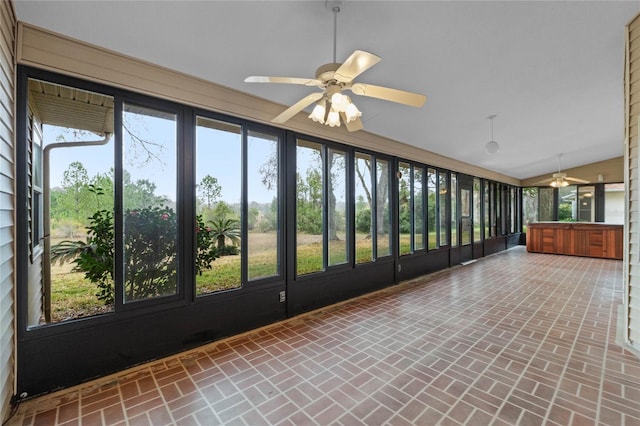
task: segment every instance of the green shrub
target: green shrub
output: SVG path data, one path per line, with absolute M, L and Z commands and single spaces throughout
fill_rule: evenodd
M 176 235 L 177 225 L 175 212 L 170 207 L 151 207 L 140 209 L 132 209 L 124 211 L 124 265 L 125 269 L 124 286 L 127 301 L 170 294 L 174 293 L 177 283 L 177 240 Z M 85 278 L 98 286 L 97 298 L 107 305 L 114 304 L 114 239 L 113 212 L 101 209 L 89 219 L 87 241 L 64 241 L 51 247 L 52 262 L 58 261 L 62 262 L 72 259 L 75 264 L 74 271 L 85 273 Z M 211 263 L 217 256 L 214 237 L 210 228 L 205 228 L 202 216 L 196 216 L 196 271 L 199 275 L 203 269 L 211 269 Z

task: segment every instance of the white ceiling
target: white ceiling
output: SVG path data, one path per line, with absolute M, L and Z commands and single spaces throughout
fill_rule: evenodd
M 382 61 L 358 77 L 356 81 L 427 94 L 427 104 L 419 109 L 375 99 L 351 96 L 362 112 L 365 130 L 520 179 L 557 171 L 558 155 L 562 155 L 561 168 L 569 168 L 623 155 L 623 99 L 624 27 L 640 10 L 640 1 L 344 1 L 338 15 L 337 60 L 341 62 L 358 48 L 382 56 Z M 245 77 L 251 75 L 313 77 L 318 66 L 333 61 L 333 14 L 323 1 L 104 1 L 13 0 L 19 20 L 290 106 L 315 88 L 300 86 L 243 83 Z M 492 157 L 484 153 L 484 146 L 491 138 L 491 122 L 487 117 L 495 113 L 494 138 L 500 145 L 500 151 Z

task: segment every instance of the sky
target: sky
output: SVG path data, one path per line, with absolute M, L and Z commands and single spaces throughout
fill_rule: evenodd
M 132 180 L 145 179 L 153 181 L 156 185 L 156 195 L 162 195 L 172 200 L 176 200 L 176 131 L 175 124 L 169 120 L 150 117 L 145 117 L 144 129 L 134 132 L 142 139 L 156 142 L 160 145 L 149 149 L 157 157 L 145 163 L 146 154 L 138 148 L 137 150 L 125 149 L 125 169 L 130 173 Z M 196 134 L 197 147 L 196 184 L 207 174 L 216 178 L 222 189 L 220 199 L 230 204 L 240 203 L 241 189 L 241 140 L 239 134 L 202 127 L 198 127 Z M 99 173 L 106 174 L 114 165 L 114 142 L 112 138 L 107 145 L 53 149 L 50 154 L 50 187 L 61 187 L 64 174 L 72 162 L 78 161 L 83 164 L 90 178 Z M 269 191 L 263 184 L 258 170 L 273 154 L 276 145 L 267 138 L 249 137 L 248 158 L 248 166 L 251 172 L 247 183 L 250 200 L 260 203 L 270 203 L 275 195 L 275 191 Z M 58 127 L 45 125 L 43 135 L 44 145 L 57 142 L 57 137 L 64 133 L 65 141 L 99 140 L 100 136 L 91 134 L 77 138 Z M 130 136 L 125 136 L 125 146 L 132 146 Z

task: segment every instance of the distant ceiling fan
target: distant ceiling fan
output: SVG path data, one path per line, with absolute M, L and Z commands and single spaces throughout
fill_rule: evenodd
M 571 182 L 580 183 L 589 183 L 589 181 L 577 178 L 568 177 L 566 173 L 561 172 L 560 161 L 562 154 L 558 154 L 558 172 L 553 174 L 551 178 L 545 179 L 537 183 L 549 183 L 550 187 L 559 188 L 569 186 Z
M 333 127 L 340 126 L 341 120 L 345 125 L 348 131 L 356 131 L 364 128 L 360 118 L 362 114 L 352 102 L 348 96 L 341 93 L 347 89 L 355 94 L 394 102 L 416 107 L 422 106 L 427 98 L 423 95 L 390 88 L 361 83 L 356 83 L 352 80 L 381 60 L 377 55 L 360 50 L 354 51 L 344 63 L 336 63 L 336 54 L 337 14 L 340 10 L 339 5 L 334 5 L 332 9 L 334 16 L 334 40 L 333 63 L 325 64 L 319 67 L 314 78 L 252 76 L 248 77 L 243 81 L 254 83 L 281 83 L 303 85 L 322 88 L 321 92 L 311 93 L 275 117 L 271 122 L 280 124 L 285 122 L 315 102 L 317 103 L 309 117 L 314 121 Z

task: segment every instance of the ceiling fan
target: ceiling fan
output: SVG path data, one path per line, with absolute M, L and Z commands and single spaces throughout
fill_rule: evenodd
M 577 178 L 568 177 L 566 173 L 561 172 L 560 161 L 562 154 L 558 154 L 558 172 L 553 174 L 551 178 L 545 179 L 537 183 L 549 183 L 550 187 L 559 188 L 569 186 L 571 182 L 580 183 L 589 183 L 589 181 Z
M 386 87 L 354 82 L 354 79 L 380 61 L 380 57 L 366 51 L 356 50 L 342 63 L 336 63 L 336 56 L 337 13 L 341 10 L 336 4 L 332 9 L 334 16 L 334 42 L 333 63 L 323 64 L 317 70 L 314 78 L 254 76 L 248 77 L 243 81 L 253 83 L 280 83 L 302 85 L 321 88 L 322 91 L 309 94 L 274 118 L 271 122 L 280 124 L 285 122 L 315 102 L 317 103 L 309 117 L 314 121 L 331 127 L 340 126 L 341 120 L 345 125 L 348 131 L 356 131 L 362 129 L 363 125 L 360 118 L 362 114 L 348 96 L 341 93 L 348 90 L 357 95 L 375 98 L 417 107 L 422 106 L 426 99 L 424 95 Z

